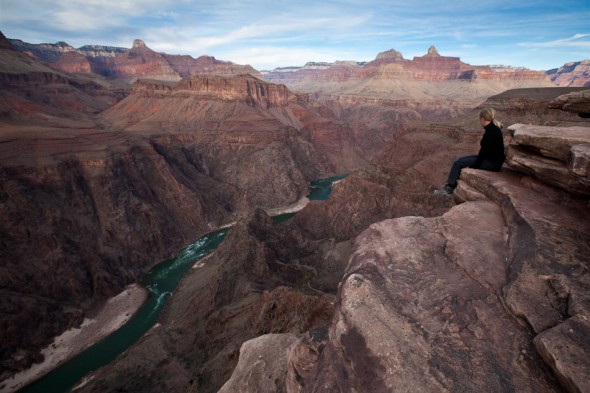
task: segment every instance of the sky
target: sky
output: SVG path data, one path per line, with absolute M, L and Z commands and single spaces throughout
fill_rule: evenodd
M 380 52 L 395 49 L 406 59 L 423 56 L 433 44 L 442 56 L 454 56 L 471 65 L 504 65 L 541 70 L 557 68 L 569 62 L 590 59 L 590 0 L 445 0 L 300 0 L 296 1 L 264 0 L 0 0 L 0 30 L 7 37 L 35 44 L 63 41 L 76 48 L 89 44 L 131 48 L 134 39 L 141 39 L 153 50 L 170 54 L 188 54 L 195 58 L 206 55 L 240 64 L 249 64 L 259 70 L 270 70 L 278 67 L 301 66 L 308 62 L 332 62 L 338 60 L 372 61 Z

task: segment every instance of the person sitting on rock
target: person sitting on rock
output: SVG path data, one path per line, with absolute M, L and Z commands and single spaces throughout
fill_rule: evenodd
M 488 108 L 481 111 L 479 115 L 480 123 L 485 130 L 484 134 L 480 142 L 480 149 L 478 155 L 465 156 L 458 159 L 454 162 L 450 171 L 446 185 L 433 192 L 438 195 L 451 195 L 456 187 L 462 169 L 466 167 L 491 171 L 500 171 L 505 159 L 504 147 L 502 131 L 502 125 L 499 121 L 495 119 L 495 109 Z

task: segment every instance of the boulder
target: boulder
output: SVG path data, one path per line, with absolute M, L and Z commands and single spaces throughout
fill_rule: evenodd
M 549 107 L 555 109 L 560 109 L 564 111 L 570 112 L 577 113 L 582 117 L 590 117 L 590 89 L 586 90 L 564 94 L 558 97 L 550 103 Z M 587 61 L 588 65 L 590 65 L 590 61 Z
M 541 179 L 545 182 L 573 193 L 585 195 L 590 194 L 590 179 L 588 175 L 588 164 L 590 137 L 590 127 L 575 126 L 569 127 L 557 127 L 519 124 L 515 124 L 507 128 L 511 136 L 507 150 L 507 164 L 512 168 L 532 175 Z
M 287 372 L 286 353 L 289 347 L 298 340 L 298 336 L 293 334 L 270 334 L 261 336 L 245 342 L 240 349 L 240 358 L 232 376 L 222 387 L 218 393 L 231 393 L 235 392 L 248 393 L 281 393 L 285 392 L 285 380 Z

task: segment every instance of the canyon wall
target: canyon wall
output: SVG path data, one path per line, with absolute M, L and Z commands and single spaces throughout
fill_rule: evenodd
M 189 76 L 205 74 L 237 75 L 242 74 L 250 74 L 259 78 L 261 74 L 249 65 L 240 65 L 227 61 L 220 61 L 208 56 L 202 56 L 196 59 L 187 55 L 173 55 L 156 52 L 147 47 L 143 40 L 135 39 L 131 49 L 98 45 L 87 45 L 77 49 L 64 42 L 59 42 L 55 44 L 31 44 L 18 40 L 13 39 L 9 41 L 15 48 L 60 71 L 95 74 L 120 79 L 131 82 L 141 78 L 149 78 L 161 80 L 176 81 Z
M 495 178 L 479 177 L 462 187 L 464 200 L 480 199 L 456 208 L 453 200 L 432 195 L 432 188 L 441 184 L 454 157 L 475 153 L 480 136 L 474 100 L 511 86 L 536 86 L 544 78 L 525 70 L 494 71 L 489 67 L 469 67 L 456 58 L 442 58 L 433 48 L 426 56 L 409 61 L 394 52 L 382 54 L 371 64 L 342 63 L 334 67 L 313 66 L 312 79 L 300 78 L 300 86 L 318 86 L 311 96 L 252 76 L 248 68 L 202 56 L 198 59 L 155 53 L 138 40 L 131 49 L 91 46 L 73 50 L 65 42 L 38 49 L 52 66 L 82 74 L 59 71 L 19 51 L 0 36 L 0 242 L 2 254 L 0 324 L 3 339 L 0 379 L 29 366 L 53 336 L 77 325 L 128 284 L 136 281 L 154 264 L 169 257 L 210 229 L 238 221 L 219 250 L 191 271 L 169 303 L 157 327 L 85 387 L 88 392 L 120 388 L 132 391 L 218 391 L 226 382 L 244 384 L 246 377 L 233 369 L 248 371 L 248 349 L 276 355 L 272 361 L 257 362 L 257 376 L 282 372 L 274 385 L 293 391 L 343 385 L 340 375 L 350 375 L 350 386 L 392 387 L 380 372 L 390 370 L 408 382 L 414 375 L 382 359 L 405 345 L 383 347 L 389 352 L 377 350 L 364 322 L 375 321 L 371 309 L 388 308 L 384 318 L 397 321 L 421 347 L 408 347 L 413 352 L 440 344 L 441 351 L 408 357 L 418 370 L 431 365 L 430 381 L 438 386 L 521 388 L 525 377 L 536 377 L 535 388 L 545 392 L 572 385 L 585 387 L 581 372 L 551 375 L 558 352 L 551 348 L 553 335 L 569 325 L 550 332 L 547 320 L 535 333 L 547 333 L 531 345 L 532 337 L 521 324 L 533 326 L 539 316 L 513 299 L 522 292 L 534 300 L 546 289 L 562 319 L 586 315 L 562 310 L 570 293 L 577 298 L 588 283 L 540 269 L 529 275 L 502 277 L 500 245 L 514 245 L 498 233 L 512 233 L 515 240 L 539 233 L 556 246 L 555 260 L 573 252 L 572 266 L 584 273 L 584 244 L 563 244 L 550 229 L 520 214 L 516 188 L 521 185 L 554 199 L 538 203 L 549 210 L 561 202 L 569 209 L 578 209 L 587 183 L 576 183 L 577 194 L 557 190 L 564 165 L 552 169 L 518 157 L 520 174 Z M 562 127 L 585 126 L 586 119 L 551 108 L 587 108 L 576 98 L 553 100 L 569 88 L 508 90 L 486 102 L 506 124 L 523 123 Z M 353 173 L 335 186 L 330 202 L 313 202 L 285 226 L 276 226 L 260 209 L 292 205 L 307 194 L 309 180 L 345 172 Z M 478 348 L 471 358 L 483 368 L 469 368 L 470 375 L 486 376 L 473 386 L 456 371 L 465 366 L 469 347 L 480 340 L 499 343 L 495 332 L 484 327 L 490 313 L 501 312 L 505 301 L 495 295 L 508 286 L 512 289 L 511 311 L 501 317 L 521 356 L 505 343 L 495 348 Z M 473 243 L 487 247 L 485 257 L 498 263 L 488 277 L 477 265 L 463 269 L 474 250 L 461 248 L 453 229 L 473 224 Z M 538 264 L 513 255 L 543 255 L 545 250 L 509 248 L 514 266 L 537 270 Z M 405 285 L 425 297 L 441 300 L 442 309 L 417 301 L 405 308 L 406 294 L 395 289 Z M 576 143 L 572 171 L 586 175 L 587 152 Z M 362 258 L 372 246 L 390 258 L 376 267 Z M 407 256 L 403 235 L 412 231 L 423 241 Z M 290 358 L 280 357 L 269 346 L 290 350 Z M 524 143 L 520 150 L 547 150 L 544 146 Z M 584 233 L 567 226 L 574 239 L 585 241 Z M 352 348 L 348 366 L 338 347 Z M 524 363 L 510 371 L 507 357 Z M 389 279 L 388 271 L 399 271 L 399 281 Z M 440 272 L 447 281 L 433 280 L 432 272 Z M 493 226 L 492 235 L 479 225 L 488 222 Z M 348 307 L 362 307 L 362 313 L 351 315 Z M 530 278 L 535 282 L 530 289 L 520 284 Z M 462 285 L 475 301 L 461 296 Z M 259 378 L 250 383 L 256 389 L 264 382 Z M 368 296 L 354 297 L 355 287 Z M 384 331 L 382 338 L 401 341 Z M 433 123 L 431 119 L 450 117 L 454 119 Z M 357 379 L 350 364 L 362 371 Z M 404 216 L 426 217 L 385 221 Z M 447 369 L 442 358 L 454 359 Z M 413 74 L 413 83 L 402 81 Z M 490 370 L 501 370 L 498 378 Z
M 386 139 L 396 132 L 402 130 L 409 124 L 416 121 L 436 121 L 458 116 L 481 104 L 489 97 L 510 89 L 553 86 L 545 72 L 509 67 L 487 66 L 474 66 L 463 62 L 457 57 L 441 56 L 435 47 L 431 47 L 426 55 L 415 57 L 411 60 L 404 59 L 401 53 L 392 50 L 381 53 L 372 61 L 365 64 L 338 63 L 321 68 L 305 67 L 287 72 L 283 70 L 265 72 L 263 76 L 266 80 L 284 84 L 294 91 L 310 93 L 312 98 L 333 110 L 340 119 L 352 123 L 356 129 L 366 127 L 367 133 L 376 139 Z
M 401 53 L 393 50 L 379 54 L 374 61 L 363 64 L 340 63 L 321 69 L 306 67 L 289 72 L 265 72 L 263 76 L 266 80 L 278 83 L 283 83 L 295 91 L 310 92 L 325 94 L 354 94 L 360 96 L 373 96 L 392 99 L 417 98 L 419 94 L 436 96 L 438 82 L 458 81 L 471 83 L 463 83 L 463 93 L 455 96 L 469 96 L 482 98 L 511 88 L 522 87 L 547 87 L 552 85 L 544 72 L 519 68 L 492 66 L 474 66 L 463 62 L 457 57 L 441 56 L 433 45 L 424 56 L 417 56 L 410 60 L 404 59 Z M 414 82 L 418 88 L 421 82 L 429 82 L 431 89 L 427 90 L 412 89 Z M 403 89 L 389 89 L 393 87 L 400 87 L 399 82 L 403 82 Z
M 588 362 L 580 360 L 588 353 L 585 325 L 588 252 L 586 197 L 545 183 L 548 177 L 527 175 L 535 169 L 496 173 L 467 170 L 456 195 L 460 205 L 452 199 L 431 194 L 434 186 L 443 183 L 454 157 L 472 153 L 481 137 L 476 108 L 468 115 L 398 134 L 369 166 L 356 171 L 335 185 L 329 201 L 312 201 L 291 220 L 277 227 L 261 211 L 239 223 L 228 235 L 228 240 L 210 257 L 197 264 L 168 303 L 160 325 L 116 361 L 98 371 L 82 391 L 93 392 L 115 387 L 132 391 L 274 392 L 351 391 L 544 391 L 585 391 Z M 549 151 L 549 146 L 567 146 L 565 134 L 576 127 L 588 127 L 587 120 L 546 107 L 565 89 L 534 89 L 505 93 L 490 99 L 485 105 L 502 107 L 497 118 L 510 120 L 536 117 L 539 123 L 554 125 L 556 142 L 525 143 L 523 130 L 505 134 L 510 147 L 524 143 L 537 148 L 518 150 L 530 157 L 533 150 Z M 575 166 L 583 181 L 587 175 L 582 152 Z M 559 235 L 560 221 L 569 222 L 566 236 Z M 586 142 L 577 139 L 570 148 L 578 151 Z M 508 163 L 514 169 L 524 159 L 510 159 Z M 533 133 L 532 141 L 540 142 L 545 136 Z M 573 350 L 559 350 L 571 340 Z M 554 325 L 555 331 L 534 337 Z M 543 322 L 531 333 L 537 317 Z M 244 258 L 249 259 L 248 268 L 242 268 Z M 186 320 L 187 309 L 196 315 Z M 323 309 L 309 307 L 308 301 Z M 289 313 L 297 308 L 297 318 Z M 543 261 L 553 260 L 549 268 Z
M 278 391 L 265 383 L 272 379 L 286 392 L 422 391 L 581 392 L 590 388 L 588 355 L 590 351 L 588 315 L 589 263 L 588 154 L 590 127 L 587 121 L 570 119 L 560 126 L 511 125 L 505 134 L 508 153 L 507 166 L 499 173 L 470 169 L 464 169 L 453 199 L 445 198 L 454 205 L 442 215 L 427 217 L 414 215 L 375 222 L 356 236 L 350 258 L 338 290 L 332 322 L 327 333 L 314 335 L 308 332 L 294 342 L 291 337 L 263 336 L 242 345 L 238 364 L 232 376 L 220 391 L 267 392 Z M 351 192 L 353 177 L 338 185 L 333 192 Z M 256 362 L 244 363 L 255 354 L 260 354 Z M 368 196 L 366 177 L 364 184 L 356 180 Z M 392 188 L 391 194 L 403 194 L 404 190 Z M 274 351 L 271 356 L 266 345 L 273 345 Z M 365 205 L 374 206 L 372 197 Z M 266 366 L 272 360 L 273 368 Z
M 590 87 L 590 60 L 583 60 L 581 61 L 568 63 L 556 69 L 550 70 L 547 73 L 553 83 L 558 86 L 571 87 Z
M 272 85 L 249 76 L 193 78 L 178 83 L 139 81 L 130 93 L 101 78 L 66 74 L 52 69 L 19 52 L 5 42 L 0 53 L 3 67 L 0 77 L 3 88 L 0 103 L 0 226 L 3 268 L 0 275 L 2 299 L 0 306 L 2 338 L 1 379 L 31 364 L 41 347 L 50 343 L 52 337 L 80 323 L 85 316 L 99 308 L 107 298 L 140 279 L 151 266 L 171 256 L 209 230 L 234 221 L 257 207 L 271 208 L 292 205 L 307 195 L 309 180 L 356 168 L 364 162 L 347 126 L 325 116 L 320 107 L 278 85 Z M 347 154 L 347 161 L 337 158 Z

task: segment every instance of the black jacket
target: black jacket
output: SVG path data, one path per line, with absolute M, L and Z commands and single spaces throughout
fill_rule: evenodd
M 488 162 L 485 164 L 492 164 L 494 170 L 500 170 L 505 159 L 503 137 L 501 129 L 496 126 L 492 121 L 491 123 L 484 127 L 485 131 L 480 143 L 480 149 L 475 162 L 471 167 L 476 169 L 481 167 L 484 160 Z

